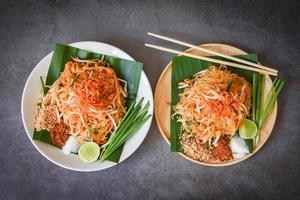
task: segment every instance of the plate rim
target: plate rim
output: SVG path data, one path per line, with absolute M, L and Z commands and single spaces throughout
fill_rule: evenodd
M 268 140 L 271 135 L 277 120 L 277 99 L 276 101 L 273 110 L 275 110 L 275 114 L 274 112 L 275 118 L 274 123 L 269 134 L 267 136 L 265 140 L 258 147 L 254 149 L 254 151 L 250 154 L 241 158 L 235 159 L 229 162 L 221 163 L 208 163 L 201 161 L 199 161 L 189 157 L 183 153 L 181 152 L 173 152 L 171 153 L 176 153 L 180 155 L 184 158 L 196 164 L 205 166 L 214 167 L 221 167 L 230 166 L 241 162 L 251 157 L 259 151 L 265 144 Z M 159 85 L 163 78 L 166 74 L 169 69 L 170 71 L 170 68 L 172 64 L 172 60 L 170 60 L 170 62 L 166 65 L 159 78 L 156 85 L 154 93 L 154 104 L 155 108 L 154 110 L 156 123 L 162 136 L 169 146 L 170 146 L 170 141 L 169 139 L 164 132 L 162 127 L 159 121 L 157 111 L 159 110 L 156 108 L 157 102 L 157 93 Z M 205 44 L 200 44 L 196 46 L 203 46 L 201 47 L 210 46 L 221 46 L 238 50 L 243 53 L 247 55 L 247 52 L 237 47 L 222 43 L 203 43 Z M 189 52 L 193 50 L 197 50 L 192 47 L 187 49 L 183 52 Z M 266 77 L 270 78 L 270 75 Z M 178 56 L 180 55 L 175 55 Z
M 136 145 L 136 148 L 130 154 L 126 155 L 123 158 L 123 151 L 120 157 L 120 159 L 118 163 L 110 162 L 110 164 L 104 167 L 98 169 L 94 168 L 90 169 L 80 169 L 72 167 L 67 166 L 55 161 L 43 152 L 34 142 L 30 134 L 26 124 L 25 121 L 24 106 L 26 106 L 24 100 L 25 102 L 25 96 L 26 90 L 28 90 L 29 81 L 33 76 L 39 65 L 44 62 L 48 57 L 52 56 L 54 51 L 51 51 L 51 52 L 44 56 L 34 67 L 27 78 L 22 92 L 21 103 L 21 111 L 22 123 L 26 133 L 31 143 L 39 153 L 43 156 L 49 161 L 54 164 L 65 169 L 82 172 L 90 172 L 99 171 L 110 168 L 117 165 L 121 163 L 127 159 L 137 151 L 137 150 L 143 143 L 148 134 L 151 127 L 153 118 L 154 110 L 154 104 L 153 91 L 149 80 L 146 74 L 143 69 L 142 71 L 141 78 L 143 75 L 146 85 L 148 85 L 150 90 L 148 91 L 150 98 L 149 100 L 151 105 L 152 109 L 148 110 L 151 115 L 151 116 L 148 122 L 148 125 L 145 132 L 146 132 L 145 136 L 141 140 L 139 145 Z M 107 46 L 124 54 L 128 58 L 122 58 L 125 59 L 135 61 L 130 55 L 121 49 L 110 44 L 104 43 L 105 42 L 89 41 L 81 41 L 77 42 L 73 42 L 66 45 L 73 46 L 79 45 L 83 43 L 90 43 Z M 147 124 L 145 124 L 142 126 L 147 125 Z M 86 48 L 82 48 L 80 49 L 84 49 Z M 139 81 L 142 81 L 142 77 L 141 80 Z

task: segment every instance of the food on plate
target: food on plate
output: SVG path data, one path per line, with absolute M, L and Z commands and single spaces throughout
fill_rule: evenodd
M 182 152 L 189 157 L 195 160 L 206 163 L 224 163 L 232 160 L 241 158 L 252 153 L 259 141 L 261 132 L 268 116 L 272 110 L 279 94 L 284 85 L 285 81 L 275 77 L 270 89 L 265 89 L 266 76 L 258 73 L 241 73 L 247 75 L 248 79 L 230 71 L 227 66 L 221 65 L 217 67 L 211 65 L 193 75 L 192 78 L 179 79 L 175 79 L 178 84 L 178 100 L 173 98 L 174 103 L 172 109 L 173 110 L 172 121 L 173 125 L 179 125 L 180 129 L 172 129 L 171 136 L 173 137 L 171 145 L 175 151 Z M 180 58 L 176 58 L 174 63 L 176 72 L 182 74 L 178 77 L 188 77 L 181 72 L 189 72 L 187 68 L 182 69 L 182 63 L 186 63 L 189 67 L 193 67 L 193 63 L 183 62 L 178 62 Z M 248 81 L 252 79 L 252 86 Z M 187 61 L 184 58 L 179 61 Z M 177 134 L 174 130 L 178 130 Z
M 173 107 L 177 122 L 181 122 L 181 127 L 182 133 L 180 139 L 183 152 L 190 157 L 200 161 L 208 162 L 215 161 L 227 161 L 233 159 L 232 150 L 230 147 L 230 141 L 244 121 L 250 114 L 252 87 L 250 83 L 244 78 L 228 70 L 226 66 L 216 67 L 212 66 L 196 74 L 191 79 L 187 79 L 179 83 L 179 88 L 184 88 L 183 92 L 179 94 L 180 101 Z
M 127 81 L 118 77 L 114 70 L 107 61 L 100 59 L 84 60 L 77 58 L 71 58 L 73 59 L 65 63 L 64 69 L 57 80 L 49 87 L 45 85 L 42 78 L 43 96 L 34 114 L 35 131 L 48 131 L 51 139 L 51 144 L 61 148 L 65 154 L 78 153 L 79 157 L 83 162 L 90 163 L 98 159 L 105 160 L 115 151 L 147 121 L 151 117 L 148 114 L 149 103 L 142 107 L 142 100 L 136 105 L 135 101 L 130 103 L 130 108 L 127 109 L 126 104 L 128 94 L 127 89 Z M 104 157 L 100 158 L 102 154 Z

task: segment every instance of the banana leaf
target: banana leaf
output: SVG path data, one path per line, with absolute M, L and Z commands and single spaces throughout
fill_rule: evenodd
M 42 130 L 40 131 L 34 130 L 33 139 L 35 140 L 39 140 L 52 145 L 56 147 L 57 147 L 56 145 L 52 144 L 50 132 L 46 130 Z
M 219 66 L 218 64 L 185 56 L 177 56 L 172 58 L 172 66 L 171 89 L 171 107 L 170 112 L 172 117 L 174 112 L 173 107 L 180 101 L 179 94 L 183 92 L 184 89 L 179 89 L 178 86 L 179 82 L 181 82 L 185 79 L 192 78 L 194 74 L 198 72 L 207 68 L 212 65 Z M 171 118 L 170 128 L 171 134 L 171 152 L 182 152 L 180 143 L 181 129 L 181 123 L 177 121 L 177 117 L 175 116 Z M 246 70 L 236 68 L 232 67 L 229 67 L 229 70 L 241 76 L 246 78 L 252 84 L 252 79 L 254 72 Z M 246 55 L 235 56 L 252 62 L 257 62 L 257 54 L 248 54 Z M 252 139 L 250 140 L 246 140 L 246 144 L 247 144 L 250 152 L 252 152 L 253 146 L 252 148 L 253 143 Z M 228 61 L 229 60 L 220 57 L 214 56 L 212 57 L 220 60 L 224 60 Z
M 62 44 L 56 44 L 46 79 L 46 85 L 49 86 L 51 85 L 59 78 L 60 74 L 64 69 L 66 63 L 70 60 L 75 57 L 79 57 L 81 59 L 103 59 L 107 61 L 114 70 L 119 78 L 126 80 L 128 84 L 127 87 L 128 92 L 128 96 L 126 100 L 127 107 L 136 99 L 138 91 L 141 74 L 143 66 L 143 63 L 138 62 L 119 58 L 111 56 L 100 54 L 77 48 Z M 33 139 L 41 141 L 53 145 L 51 141 L 50 133 L 46 130 L 38 131 L 34 130 Z M 109 156 L 106 160 L 109 160 L 113 162 L 118 162 L 120 158 L 123 149 L 123 145 Z M 46 94 L 47 92 L 47 88 L 44 92 Z

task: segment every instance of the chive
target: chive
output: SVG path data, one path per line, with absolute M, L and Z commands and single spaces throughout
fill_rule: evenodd
M 109 139 L 106 144 L 105 144 L 101 147 L 104 147 L 103 151 L 101 153 L 100 157 L 102 157 L 102 155 L 106 150 L 107 146 L 113 141 L 114 141 L 117 136 L 116 135 L 117 130 L 120 131 L 124 128 L 124 121 L 125 121 L 129 118 L 131 118 L 132 114 L 132 110 L 136 109 L 134 108 L 135 104 L 135 100 L 134 102 L 132 102 L 129 108 L 126 113 L 121 120 L 118 127 L 116 128 L 109 138 Z M 142 98 L 140 101 L 141 101 L 144 99 Z
M 80 74 L 81 73 L 77 73 L 75 77 L 72 81 L 70 86 L 73 86 L 74 82 L 79 78 Z
M 276 90 L 272 93 L 269 93 L 270 97 L 271 96 L 268 101 L 265 102 L 263 115 L 261 119 L 261 126 L 258 128 L 262 128 L 263 125 L 267 117 L 271 111 L 275 103 L 277 98 L 285 83 L 285 81 L 283 80 L 279 80 L 277 84 L 276 83 L 274 90 Z
M 258 87 L 257 90 L 256 107 L 256 111 L 255 121 L 254 121 L 258 127 L 259 127 L 259 122 L 262 115 L 263 98 L 264 84 L 264 80 L 265 80 L 263 75 L 259 74 L 258 78 L 257 87 Z M 254 142 L 257 143 L 258 143 L 259 137 L 259 133 L 260 129 L 258 128 L 258 133 L 254 139 Z
M 93 131 L 94 133 L 98 133 L 99 132 L 99 128 L 94 128 Z
M 42 107 L 42 103 L 40 101 L 38 104 L 37 102 L 37 106 Z
M 260 102 L 261 98 L 261 76 L 262 75 L 258 74 L 258 81 L 257 90 L 256 105 L 255 122 L 258 122 L 259 120 L 261 101 Z
M 261 119 L 261 118 L 264 113 L 263 107 L 264 105 L 263 106 L 264 102 L 264 96 L 265 80 L 265 75 L 261 75 L 261 84 L 260 89 L 261 87 L 260 96 L 262 98 L 258 99 L 260 107 L 259 108 L 259 118 L 257 122 L 258 127 L 260 127 Z
M 130 122 L 131 121 L 134 121 L 132 122 L 136 121 L 136 119 L 141 107 L 139 106 L 142 104 L 139 104 L 143 102 L 141 100 L 140 102 L 137 106 L 137 108 L 135 111 L 134 109 L 130 117 L 129 116 L 127 120 Z M 119 131 L 122 132 L 126 132 L 132 125 L 129 123 L 126 123 L 125 125 L 124 123 L 122 127 L 121 125 Z M 115 134 L 115 137 L 113 139 L 116 141 L 118 141 L 122 135 L 123 134 Z M 134 122 L 136 123 L 138 122 L 136 122 Z M 112 144 L 111 146 L 113 146 Z
M 91 138 L 91 131 L 90 127 L 87 127 L 87 135 L 90 140 Z
M 46 93 L 46 89 L 44 81 L 42 76 L 40 76 L 40 80 L 42 88 L 42 95 L 44 96 Z
M 257 84 L 258 78 L 256 73 L 254 73 L 253 76 L 253 87 L 252 102 L 252 120 L 255 121 L 256 115 L 256 106 L 257 90 Z
M 265 102 L 269 102 L 271 100 L 272 96 L 275 92 L 276 88 L 278 85 L 278 83 L 281 81 L 277 78 L 275 78 L 271 86 L 271 88 L 268 94 L 267 98 Z
M 100 60 L 103 61 L 105 57 L 104 53 L 103 55 L 102 55 Z
M 136 125 L 132 126 L 129 130 L 123 133 L 124 135 L 116 144 L 109 149 L 109 151 L 106 151 L 101 159 L 101 160 L 105 160 L 105 158 L 106 158 L 117 149 L 127 140 L 144 124 L 151 116 L 152 115 L 149 115 L 144 118 L 140 118 L 136 121 Z
M 135 109 L 131 112 L 129 114 L 126 119 L 125 118 L 123 123 L 120 123 L 119 128 L 118 126 L 118 131 L 121 132 L 125 130 L 126 130 L 126 128 L 130 125 L 124 122 L 129 121 L 136 119 L 135 118 L 138 113 L 140 107 L 138 106 L 136 107 L 139 109 Z M 111 140 L 113 140 L 117 138 L 118 138 L 118 134 L 115 134 L 111 136 Z
M 129 134 L 125 136 L 125 132 L 124 135 L 124 137 L 120 138 L 121 139 L 117 141 L 114 145 L 110 147 L 110 151 L 111 153 L 107 153 L 106 157 L 110 155 L 113 152 L 117 149 L 127 140 L 142 126 L 151 116 L 152 115 L 150 115 L 140 118 L 139 117 L 136 121 L 136 125 L 132 126 L 131 127 L 129 130 L 127 130 L 126 134 Z
M 234 79 L 231 79 L 228 84 L 226 89 L 228 93 L 230 91 L 231 87 L 234 82 Z
M 130 107 L 114 132 L 109 139 L 105 147 L 101 153 L 100 158 L 100 160 L 104 160 L 120 147 L 127 140 L 148 120 L 151 116 L 152 115 L 148 115 L 148 110 L 150 106 L 150 102 L 147 102 L 145 106 L 142 106 L 143 99 L 141 99 L 136 105 L 134 101 L 130 106 Z
M 285 81 L 277 78 L 275 78 L 273 82 L 270 90 L 265 101 L 263 99 L 263 91 L 260 91 L 258 94 L 259 97 L 257 97 L 256 102 L 257 102 L 261 104 L 259 109 L 256 109 L 256 112 L 260 113 L 258 114 L 256 113 L 255 123 L 256 122 L 258 127 L 258 131 L 259 131 L 263 128 L 263 126 L 268 116 L 272 110 L 272 108 L 273 108 L 277 98 L 284 85 Z M 265 80 L 264 78 L 258 83 L 260 84 L 259 87 L 262 90 L 264 89 Z M 258 143 L 259 141 L 259 132 L 258 132 L 257 137 L 256 135 L 255 142 Z
M 101 153 L 100 158 L 101 156 L 105 151 L 106 148 L 113 140 L 115 136 L 114 136 L 118 128 L 119 130 L 120 126 L 122 126 L 123 123 L 128 117 L 131 113 L 132 111 L 132 109 L 134 109 L 135 102 L 136 101 L 132 102 L 126 113 L 121 120 L 118 127 L 114 131 L 109 138 L 106 144 L 105 144 L 101 147 L 104 147 L 103 151 Z M 143 99 L 142 97 L 141 102 Z

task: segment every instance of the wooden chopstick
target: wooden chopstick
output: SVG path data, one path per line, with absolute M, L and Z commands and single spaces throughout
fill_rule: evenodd
M 272 75 L 273 76 L 277 76 L 277 72 L 274 72 L 262 69 L 252 67 L 236 63 L 228 62 L 229 61 L 224 61 L 208 57 L 201 56 L 184 52 L 168 48 L 156 45 L 148 44 L 146 42 L 145 46 L 156 49 L 172 53 L 186 56 L 195 58 L 212 62 L 225 65 L 234 67 L 238 68 L 252 71 L 264 74 Z
M 148 35 L 150 35 L 157 38 L 168 41 L 185 46 L 197 49 L 198 50 L 215 55 L 231 60 L 248 65 L 256 67 L 262 69 L 277 73 L 278 71 L 278 70 L 265 66 L 255 63 L 250 62 L 242 59 L 227 55 L 222 54 L 217 52 L 212 51 L 192 44 L 181 41 L 168 37 L 152 33 L 148 32 Z

